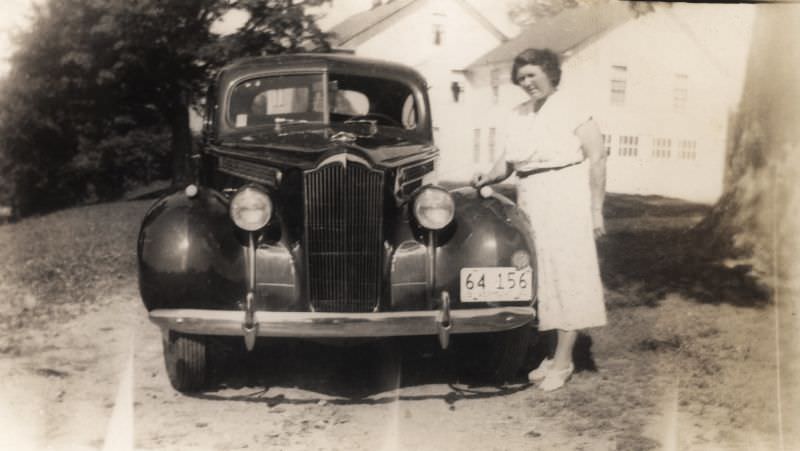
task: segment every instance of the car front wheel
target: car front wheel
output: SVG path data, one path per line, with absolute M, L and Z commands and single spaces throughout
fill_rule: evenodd
M 183 392 L 189 392 L 198 391 L 206 387 L 208 380 L 208 361 L 206 336 L 190 335 L 172 331 L 164 332 L 163 348 L 166 370 L 172 386 L 177 390 Z

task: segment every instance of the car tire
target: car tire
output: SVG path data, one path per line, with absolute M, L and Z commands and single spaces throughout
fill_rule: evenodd
M 507 331 L 484 334 L 476 334 L 464 338 L 459 347 L 459 359 L 462 363 L 462 368 L 468 375 L 490 383 L 501 384 L 514 381 L 525 361 L 533 338 L 533 332 L 530 326 L 524 326 Z
M 185 334 L 172 331 L 167 331 L 163 340 L 165 365 L 171 385 L 180 392 L 192 392 L 201 390 L 206 387 L 208 380 L 208 358 L 206 337 L 202 336 Z

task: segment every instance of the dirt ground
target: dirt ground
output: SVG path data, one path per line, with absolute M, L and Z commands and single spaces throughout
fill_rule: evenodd
M 0 271 L 0 412 L 0 450 L 85 450 L 106 449 L 171 450 L 611 450 L 618 449 L 757 450 L 794 449 L 799 446 L 796 401 L 796 316 L 792 305 L 773 302 L 775 294 L 754 281 L 740 264 L 707 261 L 688 238 L 687 231 L 704 210 L 677 202 L 621 196 L 609 200 L 609 235 L 599 244 L 610 324 L 581 335 L 575 357 L 579 369 L 564 389 L 545 394 L 526 382 L 523 373 L 515 383 L 500 387 L 462 380 L 450 355 L 437 351 L 432 340 L 385 341 L 347 348 L 295 341 L 260 341 L 253 353 L 228 353 L 220 360 L 213 389 L 189 397 L 171 389 L 164 370 L 159 329 L 150 323 L 138 297 L 135 272 L 135 236 L 148 201 L 87 207 L 0 226 L 0 248 L 9 264 Z M 549 339 L 543 337 L 528 357 L 528 370 L 540 359 Z

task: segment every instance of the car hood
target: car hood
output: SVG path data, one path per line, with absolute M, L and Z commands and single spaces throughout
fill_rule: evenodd
M 311 169 L 323 159 L 337 153 L 349 153 L 357 155 L 369 161 L 372 166 L 378 168 L 395 168 L 438 155 L 438 149 L 430 143 L 411 141 L 407 139 L 381 135 L 370 137 L 348 137 L 337 139 L 327 138 L 323 135 L 306 133 L 302 135 L 272 136 L 267 139 L 245 136 L 232 137 L 211 145 L 208 149 L 210 153 L 262 162 L 282 168 L 293 167 L 301 169 Z

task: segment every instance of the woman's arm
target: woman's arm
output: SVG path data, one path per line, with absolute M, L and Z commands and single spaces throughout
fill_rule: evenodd
M 500 157 L 495 163 L 490 171 L 485 174 L 476 174 L 473 178 L 471 183 L 474 188 L 479 189 L 484 186 L 499 183 L 508 178 L 513 172 L 513 165 L 506 160 L 505 157 Z
M 575 132 L 581 142 L 581 147 L 585 156 L 590 162 L 590 180 L 591 198 L 595 237 L 599 237 L 605 234 L 604 222 L 602 213 L 605 194 L 606 178 L 606 154 L 604 150 L 603 139 L 602 135 L 595 121 L 589 120 L 578 127 Z

